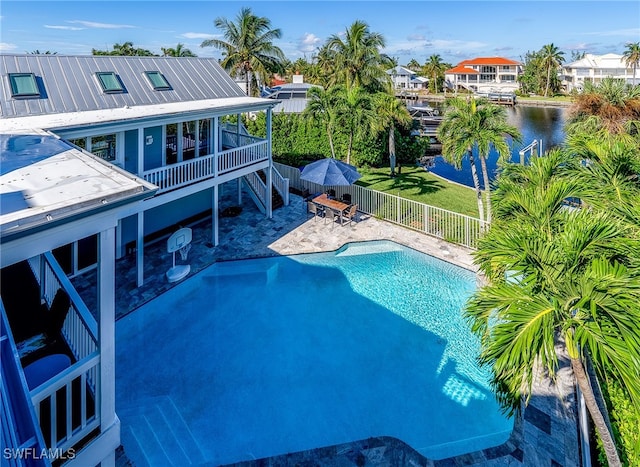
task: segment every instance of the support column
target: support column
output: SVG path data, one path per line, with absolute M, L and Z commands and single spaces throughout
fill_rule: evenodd
M 136 251 L 137 287 L 142 287 L 144 280 L 144 211 L 142 211 L 137 213 L 137 228 Z
M 217 184 L 213 186 L 212 193 L 212 242 L 215 247 L 219 244 L 219 231 L 218 233 L 219 218 L 218 211 L 219 213 L 218 200 L 218 193 L 219 187 Z
M 219 124 L 219 117 L 215 116 L 212 120 L 212 132 L 211 136 L 212 146 L 212 153 L 214 154 L 213 161 L 213 171 L 214 177 L 218 177 L 218 169 L 219 165 L 218 161 L 220 149 L 219 140 L 220 133 Z
M 100 400 L 99 398 L 101 431 L 106 431 L 116 422 L 115 407 L 115 254 L 115 226 L 101 232 L 98 239 L 99 249 L 98 274 L 98 315 L 99 327 L 98 331 L 100 355 Z
M 237 193 L 238 197 L 237 201 L 239 207 L 240 206 L 242 205 L 242 180 L 243 179 L 239 178 L 237 180 Z
M 141 175 L 144 171 L 144 155 L 146 143 L 145 141 L 144 128 L 140 127 L 138 130 L 138 142 L 137 147 L 138 145 L 137 162 L 137 168 L 136 173 Z
M 273 205 L 272 200 L 272 189 L 273 191 L 272 176 L 273 163 L 272 152 L 272 141 L 271 137 L 272 129 L 272 109 L 268 107 L 266 115 L 266 125 L 267 147 L 267 152 L 269 163 L 269 165 L 266 171 L 266 190 L 265 209 L 267 218 L 272 218 Z

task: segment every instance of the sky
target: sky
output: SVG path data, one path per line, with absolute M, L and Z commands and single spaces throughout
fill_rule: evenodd
M 214 48 L 200 46 L 204 39 L 223 37 L 213 24 L 218 16 L 234 21 L 242 7 L 249 7 L 254 14 L 268 18 L 273 28 L 280 28 L 283 37 L 275 42 L 291 62 L 301 57 L 310 60 L 315 50 L 332 35 L 341 35 L 356 20 L 366 21 L 371 31 L 382 34 L 386 41 L 385 53 L 405 66 L 412 58 L 423 64 L 432 54 L 439 54 L 444 61 L 453 64 L 469 58 L 495 56 L 521 60 L 526 52 L 537 50 L 551 42 L 565 52 L 565 61 L 569 62 L 573 51 L 599 54 L 624 52 L 626 42 L 640 42 L 640 0 L 611 1 L 493 1 L 423 0 L 401 1 L 316 1 L 294 0 L 285 1 L 189 0 L 91 0 L 57 1 L 1 0 L 0 5 L 0 53 L 56 52 L 67 55 L 90 55 L 92 49 L 111 50 L 115 43 L 132 42 L 135 46 L 160 54 L 162 47 L 175 47 L 179 42 L 199 56 L 221 58 L 221 52 Z

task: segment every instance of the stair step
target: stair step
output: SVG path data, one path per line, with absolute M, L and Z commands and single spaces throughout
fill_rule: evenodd
M 176 466 L 204 464 L 205 459 L 191 431 L 170 397 L 163 396 L 156 398 L 152 398 L 137 406 L 118 409 L 118 414 L 122 421 L 122 443 L 128 456 L 137 467 L 142 466 L 170 465 Z

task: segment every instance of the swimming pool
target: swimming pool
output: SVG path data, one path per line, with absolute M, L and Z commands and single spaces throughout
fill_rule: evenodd
M 384 435 L 396 437 L 430 458 L 439 459 L 504 443 L 513 429 L 513 421 L 503 416 L 490 390 L 487 373 L 475 364 L 478 345 L 461 317 L 460 309 L 477 284 L 473 273 L 389 241 L 378 241 L 350 244 L 334 252 L 218 263 L 195 275 L 116 323 L 117 412 L 122 422 L 122 440 L 127 453 L 137 465 L 197 462 L 222 464 L 277 455 Z

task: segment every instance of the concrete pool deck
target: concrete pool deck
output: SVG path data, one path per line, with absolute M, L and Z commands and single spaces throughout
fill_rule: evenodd
M 576 467 L 580 465 L 574 382 L 568 363 L 565 358 L 554 382 L 542 375 L 536 378 L 532 397 L 522 416 L 516 419 L 510 439 L 503 445 L 442 460 L 427 459 L 401 441 L 383 436 L 332 446 L 247 462 L 232 464 L 239 467 L 270 466 L 438 466 L 554 466 Z M 266 219 L 245 196 L 241 215 L 237 217 L 220 219 L 219 246 L 211 246 L 211 220 L 204 220 L 193 225 L 193 242 L 187 259 L 193 274 L 218 261 L 336 250 L 347 242 L 388 239 L 469 269 L 474 269 L 470 250 L 362 214 L 352 225 L 331 225 L 322 219 L 308 216 L 301 197 L 291 195 L 291 205 L 275 210 L 272 219 Z M 171 257 L 166 251 L 166 239 L 145 247 L 145 285 L 135 288 L 135 258 L 132 254 L 116 262 L 116 314 L 119 319 L 174 286 L 166 281 L 165 272 L 171 265 Z M 95 309 L 95 272 L 74 278 L 73 282 L 90 309 Z M 235 205 L 237 198 L 236 190 L 226 188 L 220 207 Z M 121 450 L 117 460 L 118 465 L 132 465 Z

